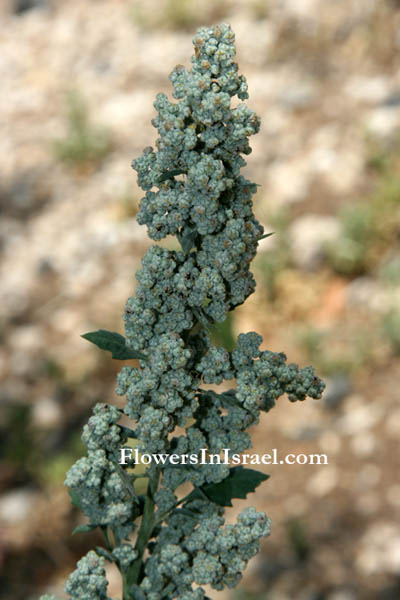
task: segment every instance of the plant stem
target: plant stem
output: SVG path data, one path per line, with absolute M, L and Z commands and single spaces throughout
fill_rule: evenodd
M 180 500 L 177 501 L 173 506 L 163 513 L 162 514 L 155 522 L 155 526 L 159 525 L 162 523 L 166 516 L 168 516 L 172 510 L 173 510 L 188 499 L 189 499 L 192 494 L 192 492 L 190 492 Z
M 128 573 L 123 576 L 123 600 L 130 600 L 129 589 L 132 585 L 139 582 L 140 577 L 143 564 L 143 555 L 146 549 L 149 539 L 151 538 L 155 523 L 154 520 L 154 506 L 155 508 L 154 495 L 158 488 L 161 469 L 157 468 L 154 473 L 153 477 L 149 477 L 149 481 L 146 496 L 143 515 L 136 543 L 135 548 L 138 553 L 138 557 L 134 562 Z
M 110 551 L 114 550 L 113 549 L 113 546 L 110 539 L 107 526 L 101 526 L 102 531 L 105 539 L 107 549 Z

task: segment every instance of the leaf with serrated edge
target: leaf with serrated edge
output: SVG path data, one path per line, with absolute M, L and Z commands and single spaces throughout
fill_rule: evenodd
M 240 498 L 245 499 L 248 493 L 253 493 L 261 482 L 269 478 L 269 475 L 265 474 L 253 469 L 249 469 L 238 466 L 230 469 L 230 473 L 228 477 L 219 483 L 202 486 L 202 490 L 211 501 L 222 506 L 232 506 L 232 498 Z
M 138 359 L 142 359 L 146 360 L 147 357 L 139 352 L 127 348 L 124 337 L 120 334 L 116 332 L 112 332 L 105 330 L 96 330 L 98 331 L 91 332 L 81 335 L 81 337 L 89 341 L 103 350 L 110 351 L 113 359 L 121 360 Z

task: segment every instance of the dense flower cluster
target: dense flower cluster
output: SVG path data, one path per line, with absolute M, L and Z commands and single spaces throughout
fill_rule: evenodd
M 161 334 L 171 331 L 179 332 L 190 329 L 200 311 L 204 317 L 217 322 L 224 321 L 227 312 L 243 302 L 254 291 L 255 281 L 248 267 L 255 254 L 263 229 L 252 213 L 252 197 L 257 187 L 239 174 L 240 168 L 246 163 L 241 155 L 251 153 L 247 138 L 259 130 L 259 121 L 255 114 L 243 104 L 231 109 L 231 98 L 236 95 L 242 100 L 248 97 L 245 77 L 237 75 L 237 65 L 234 61 L 234 36 L 229 25 L 199 30 L 194 40 L 195 54 L 191 71 L 179 65 L 170 76 L 177 102 L 170 102 L 165 94 L 159 94 L 155 103 L 158 115 L 153 121 L 159 132 L 156 151 L 149 147 L 132 163 L 138 174 L 138 183 L 146 193 L 140 204 L 137 222 L 147 225 L 150 238 L 158 240 L 172 234 L 197 251 L 189 254 L 152 247 L 143 260 L 143 268 L 137 275 L 139 283 L 135 298 L 128 300 L 126 315 L 126 332 L 129 345 L 134 348 L 147 346 Z
M 116 407 L 103 404 L 97 404 L 94 409 L 94 414 L 85 427 L 82 438 L 88 449 L 88 455 L 79 459 L 68 472 L 65 483 L 79 500 L 79 506 L 89 519 L 91 524 L 95 524 L 112 527 L 121 538 L 127 537 L 134 529 L 133 521 L 139 514 L 137 504 L 132 497 L 133 488 L 129 484 L 129 476 L 125 474 L 125 480 L 119 471 L 118 458 L 119 449 L 127 441 L 127 437 L 122 434 L 120 427 L 115 424 L 120 418 L 120 412 Z
M 77 568 L 70 576 L 65 588 L 66 593 L 69 594 L 72 600 L 109 600 L 107 593 L 107 587 L 108 583 L 105 574 L 104 566 L 105 560 L 97 555 L 94 551 L 88 551 L 90 552 L 77 563 Z
M 182 250 L 171 250 L 154 245 L 144 256 L 134 297 L 128 299 L 124 314 L 127 348 L 140 353 L 139 367 L 124 366 L 119 374 L 116 393 L 127 398 L 123 413 L 136 423 L 133 430 L 118 425 L 122 410 L 99 403 L 82 434 L 89 453 L 70 469 L 65 482 L 92 524 L 112 532 L 115 543 L 104 555 L 119 566 L 124 576 L 124 596 L 137 600 L 200 600 L 206 597 L 201 585 L 210 584 L 215 590 L 236 586 L 249 559 L 258 551 L 261 537 L 269 535 L 270 523 L 266 515 L 248 507 L 239 515 L 236 525 L 224 525 L 223 507 L 209 499 L 202 486 L 221 484 L 232 472 L 227 464 L 172 464 L 169 460 L 157 467 L 149 466 L 146 472 L 149 482 L 145 500 L 135 495 L 134 476 L 118 465 L 117 452 L 129 436 L 136 439 L 140 452 L 197 455 L 204 449 L 217 455 L 225 447 L 238 454 L 252 446 L 248 428 L 258 422 L 260 411 L 268 411 L 285 392 L 291 401 L 320 397 L 324 386 L 311 367 L 302 368 L 286 362 L 285 354 L 259 350 L 263 338 L 254 332 L 239 335 L 234 351 L 212 345 L 210 327 L 225 320 L 227 313 L 240 304 L 254 291 L 255 281 L 249 267 L 264 231 L 252 212 L 252 197 L 257 187 L 239 173 L 245 163 L 243 156 L 251 153 L 248 138 L 259 130 L 259 119 L 243 102 L 231 107 L 232 98 L 247 99 L 247 84 L 234 61 L 234 34 L 228 25 L 200 29 L 194 39 L 195 52 L 190 71 L 180 65 L 170 74 L 174 101 L 159 93 L 154 105 L 158 113 L 153 122 L 159 133 L 155 149 L 148 147 L 133 163 L 143 195 L 137 221 L 147 226 L 149 237 L 156 241 L 175 234 Z M 69 578 L 65 589 L 73 600 L 106 599 L 106 584 L 102 559 L 92 552 L 78 563 L 78 569 Z M 202 384 L 219 384 L 234 379 L 236 387 L 222 393 L 200 388 Z M 190 482 L 198 495 L 179 501 L 177 487 Z M 135 547 L 128 541 L 138 515 L 143 516 Z
M 146 563 L 145 576 L 140 587 L 146 594 L 146 600 L 156 600 L 162 597 L 200 599 L 205 597 L 202 588 L 193 591 L 192 584 L 209 584 L 218 591 L 225 587 L 234 587 L 242 577 L 242 572 L 250 558 L 258 552 L 260 538 L 270 534 L 270 522 L 264 513 L 257 513 L 253 507 L 246 508 L 241 512 L 235 525 L 225 525 L 220 510 L 214 505 L 201 501 L 195 501 L 187 504 L 184 515 L 182 509 L 177 509 L 171 513 L 166 526 L 162 528 L 151 557 Z M 202 519 L 197 527 L 199 513 Z
M 207 333 L 199 337 L 193 336 L 191 348 L 184 346 L 183 339 L 176 334 L 162 334 L 156 347 L 151 347 L 151 361 L 141 361 L 141 368 L 124 367 L 118 377 L 117 394 L 126 395 L 127 401 L 124 411 L 131 418 L 137 421 L 136 437 L 140 442 L 140 449 L 146 453 L 165 452 L 172 447 L 168 434 L 174 431 L 176 426 L 185 426 L 189 419 L 194 419 L 196 423 L 186 429 L 186 434 L 174 439 L 177 453 L 198 454 L 202 448 L 209 448 L 211 452 L 220 452 L 221 448 L 229 448 L 234 452 L 242 452 L 251 445 L 248 427 L 258 421 L 260 410 L 268 411 L 279 397 L 286 393 L 291 401 L 304 400 L 306 396 L 318 398 L 324 386 L 311 367 L 301 369 L 295 364 L 286 364 L 285 354 L 258 350 L 262 337 L 253 332 L 239 335 L 236 349 L 232 352 L 213 346 Z M 212 470 L 206 465 L 192 465 L 187 468 L 180 466 L 179 471 L 171 466 L 165 469 L 164 476 L 168 486 L 174 489 L 186 480 L 199 485 L 211 479 L 215 481 L 218 470 L 224 478 L 227 470 L 216 464 Z M 237 391 L 232 390 L 230 396 L 203 392 L 200 388 L 201 383 L 220 383 L 235 378 L 237 383 Z
M 128 543 L 125 543 L 115 547 L 112 552 L 113 558 L 117 561 L 120 566 L 122 570 L 124 570 L 129 567 L 132 563 L 138 556 L 138 552 L 134 549 L 132 545 Z

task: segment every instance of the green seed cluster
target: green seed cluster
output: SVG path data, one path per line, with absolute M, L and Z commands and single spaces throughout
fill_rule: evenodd
M 231 98 L 237 96 L 241 101 L 248 97 L 246 79 L 238 75 L 238 65 L 233 61 L 235 53 L 234 35 L 228 24 L 217 27 L 200 29 L 194 39 L 195 54 L 192 58 L 192 69 L 189 71 L 179 64 L 169 76 L 174 88 L 173 96 L 178 102 L 170 102 L 165 94 L 158 94 L 155 105 L 158 114 L 153 123 L 160 135 L 156 142 L 157 150 L 146 148 L 142 156 L 133 161 L 133 167 L 137 170 L 139 185 L 147 192 L 141 203 L 138 218 L 139 223 L 148 225 L 151 239 L 159 240 L 167 235 L 179 233 L 181 229 L 195 226 L 201 235 L 213 234 L 224 229 L 228 219 L 226 211 L 234 206 L 239 212 L 243 212 L 243 205 L 251 204 L 251 195 L 256 190 L 239 175 L 240 168 L 246 164 L 241 155 L 251 153 L 247 137 L 258 132 L 260 123 L 254 112 L 243 104 L 231 109 Z M 168 171 L 184 174 L 184 179 L 164 178 Z M 158 191 L 151 191 L 154 186 L 159 187 Z
M 259 539 L 270 534 L 270 522 L 264 513 L 257 513 L 254 508 L 246 508 L 241 512 L 235 525 L 224 525 L 224 520 L 221 515 L 222 510 L 202 501 L 196 501 L 187 504 L 185 516 L 182 509 L 178 509 L 172 512 L 167 524 L 160 533 L 152 555 L 147 561 L 145 571 L 146 575 L 140 587 L 146 594 L 146 600 L 155 600 L 162 597 L 175 598 L 204 598 L 204 591 L 193 591 L 192 584 L 210 584 L 215 590 L 222 590 L 225 586 L 234 587 L 242 577 L 242 572 L 250 558 L 259 551 Z M 201 518 L 198 526 L 198 514 L 201 510 Z
M 124 411 L 131 418 L 137 421 L 136 435 L 141 452 L 150 453 L 173 451 L 183 454 L 198 454 L 202 448 L 209 448 L 210 452 L 220 453 L 221 448 L 230 448 L 232 452 L 239 453 L 250 447 L 251 443 L 247 428 L 258 422 L 260 410 L 269 411 L 274 405 L 276 400 L 286 393 L 291 401 L 304 400 L 306 396 L 319 399 L 324 386 L 311 367 L 300 368 L 294 364 L 286 364 L 286 355 L 258 349 L 263 338 L 254 332 L 239 335 L 236 349 L 229 353 L 223 348 L 213 346 L 207 334 L 192 337 L 190 347 L 185 347 L 183 339 L 176 334 L 162 334 L 156 347 L 151 347 L 151 361 L 142 361 L 142 368 L 124 367 L 118 377 L 117 394 L 126 395 L 127 401 Z M 188 468 L 167 466 L 164 472 L 166 485 L 173 490 L 187 480 L 196 485 L 223 479 L 226 475 L 226 467 L 214 465 L 192 465 Z M 229 396 L 202 392 L 200 383 L 217 384 L 236 378 L 237 390 L 232 390 Z M 170 435 L 177 425 L 186 426 L 188 419 L 195 419 L 195 425 L 188 427 L 185 435 L 174 439 L 175 449 L 171 444 Z
M 155 150 L 149 147 L 132 164 L 138 174 L 138 182 L 145 194 L 140 203 L 138 222 L 147 226 L 149 235 L 155 242 L 173 234 L 178 237 L 182 252 L 153 246 L 143 258 L 135 296 L 128 300 L 124 314 L 127 345 L 148 355 L 149 361 L 140 361 L 140 368 L 124 368 L 119 376 L 117 392 L 127 397 L 126 414 L 139 422 L 136 431 L 142 451 L 198 455 L 203 448 L 216 455 L 225 447 L 238 454 L 251 446 L 248 428 L 258 421 L 260 410 L 269 410 L 285 392 L 291 400 L 320 397 L 324 386 L 310 367 L 302 369 L 286 362 L 285 354 L 259 350 L 262 337 L 254 333 L 239 336 L 236 349 L 232 352 L 213 346 L 207 330 L 210 325 L 224 321 L 228 312 L 243 302 L 254 291 L 255 283 L 249 268 L 264 230 L 252 213 L 252 197 L 257 187 L 240 175 L 244 155 L 251 153 L 247 138 L 259 130 L 259 119 L 243 103 L 232 109 L 231 100 L 235 95 L 241 100 L 247 99 L 247 86 L 234 61 L 234 35 L 228 25 L 200 29 L 194 40 L 195 51 L 190 72 L 180 65 L 170 75 L 175 103 L 160 93 L 154 105 L 158 113 L 153 122 L 159 133 Z M 158 514 L 172 511 L 168 524 L 158 535 L 153 554 L 146 562 L 144 579 L 140 587 L 147 600 L 163 597 L 184 598 L 203 598 L 201 588 L 194 591 L 191 584 L 210 584 L 216 589 L 236 585 L 247 560 L 257 552 L 260 537 L 269 534 L 269 520 L 252 509 L 243 513 L 235 526 L 223 526 L 223 520 L 211 503 L 203 502 L 201 512 L 188 517 L 189 508 L 172 510 L 178 499 L 174 491 L 187 481 L 196 486 L 221 482 L 229 475 L 229 466 L 222 464 L 167 465 L 162 467 L 162 487 L 157 494 Z M 201 390 L 200 384 L 217 384 L 236 378 L 237 389 L 221 395 Z M 176 425 L 186 428 L 184 434 L 173 436 Z
M 89 451 L 95 451 L 101 448 L 109 452 L 118 450 L 122 443 L 124 443 L 123 436 L 121 432 L 121 428 L 116 424 L 120 419 L 121 415 L 119 410 L 116 406 L 100 403 L 93 408 L 93 415 L 83 429 L 82 439 Z
M 134 296 L 127 300 L 124 315 L 127 347 L 141 353 L 139 367 L 123 367 L 118 377 L 117 394 L 126 397 L 124 414 L 136 423 L 129 436 L 136 438 L 140 452 L 199 456 L 203 450 L 218 455 L 225 447 L 238 454 L 252 446 L 248 428 L 258 422 L 260 411 L 268 411 L 285 392 L 291 401 L 321 397 L 324 385 L 311 368 L 287 364 L 285 354 L 259 350 L 263 338 L 255 332 L 239 335 L 233 352 L 212 344 L 209 330 L 255 290 L 255 280 L 249 268 L 264 230 L 252 212 L 252 198 L 257 186 L 239 174 L 246 162 L 242 156 L 250 154 L 249 137 L 259 130 L 260 120 L 245 104 L 235 102 L 247 99 L 247 84 L 235 61 L 234 35 L 229 24 L 199 29 L 194 39 L 195 52 L 190 71 L 179 64 L 170 75 L 173 91 L 173 100 L 159 93 L 154 104 L 157 114 L 153 121 L 159 135 L 154 148 L 148 147 L 132 164 L 144 193 L 136 220 L 147 227 L 149 236 L 156 242 L 170 235 L 176 236 L 182 249 L 178 251 L 153 245 L 143 258 Z M 178 487 L 188 482 L 197 487 L 223 482 L 231 472 L 227 464 L 198 463 L 150 465 L 146 472 L 151 484 L 161 478 L 156 491 L 146 494 L 155 509 L 153 529 L 147 541 L 145 559 L 136 551 L 141 545 L 140 530 L 136 549 L 128 542 L 136 518 L 148 510 L 134 494 L 133 477 L 118 462 L 118 451 L 127 441 L 129 430 L 118 425 L 122 410 L 99 403 L 82 434 L 89 453 L 68 471 L 66 482 L 92 523 L 111 529 L 116 546 L 106 555 L 118 565 L 126 580 L 135 575 L 129 590 L 133 600 L 199 600 L 207 598 L 201 585 L 210 584 L 215 590 L 236 586 L 249 559 L 258 552 L 260 539 L 271 532 L 268 517 L 250 507 L 241 512 L 235 525 L 224 525 L 224 509 L 208 499 L 205 493 L 179 501 Z M 92 552 L 80 561 L 65 588 L 73 600 L 106 600 L 106 584 L 102 559 Z M 222 393 L 200 388 L 204 384 L 219 384 L 233 379 L 236 387 Z
M 309 366 L 302 369 L 292 363 L 287 366 L 285 354 L 268 351 L 261 352 L 257 347 L 263 339 L 252 331 L 248 334 L 241 334 L 238 339 L 237 349 L 232 352 L 232 362 L 236 368 L 237 390 L 237 399 L 243 407 L 251 411 L 269 410 L 275 405 L 275 401 L 286 392 L 290 401 L 303 400 L 308 396 L 316 399 L 320 398 L 325 386 L 321 380 L 315 376 L 314 369 Z
M 252 197 L 257 187 L 240 175 L 240 168 L 246 164 L 242 156 L 251 152 L 247 138 L 259 130 L 259 118 L 243 104 L 232 109 L 231 98 L 237 95 L 240 100 L 247 98 L 247 83 L 237 72 L 237 65 L 233 60 L 235 52 L 233 32 L 227 24 L 217 27 L 200 29 L 194 40 L 195 51 L 190 72 L 180 65 L 169 76 L 174 88 L 173 96 L 179 102 L 171 102 L 164 93 L 158 95 L 155 104 L 158 114 L 153 123 L 160 135 L 156 142 L 157 149 L 147 148 L 132 164 L 138 174 L 138 183 L 146 193 L 140 204 L 138 223 L 147 225 L 149 236 L 156 241 L 170 235 L 176 235 L 197 252 L 188 254 L 152 247 L 143 259 L 143 267 L 137 275 L 139 283 L 135 298 L 128 300 L 125 316 L 128 343 L 134 348 L 147 346 L 159 335 L 170 331 L 179 332 L 190 329 L 199 311 L 204 317 L 218 322 L 223 321 L 227 312 L 243 302 L 254 291 L 255 281 L 248 267 L 255 254 L 263 229 L 252 213 Z
M 88 551 L 90 552 L 77 563 L 77 568 L 70 576 L 65 586 L 66 593 L 70 595 L 71 600 L 110 600 L 107 594 L 107 587 L 108 583 L 106 577 L 104 567 L 105 560 L 97 555 L 94 551 Z
M 85 427 L 82 438 L 88 449 L 88 455 L 79 459 L 70 469 L 67 474 L 65 484 L 79 499 L 80 509 L 90 518 L 90 523 L 113 527 L 119 536 L 123 538 L 128 536 L 134 529 L 133 521 L 137 514 L 137 505 L 132 502 L 132 497 L 127 488 L 127 481 L 122 478 L 119 470 L 118 459 L 119 448 L 125 444 L 127 440 L 120 427 L 115 424 L 120 418 L 120 412 L 116 407 L 103 404 L 97 404 L 94 409 L 94 413 Z
M 138 553 L 131 544 L 125 543 L 115 547 L 112 552 L 113 557 L 119 565 L 122 570 L 126 570 L 138 556 Z

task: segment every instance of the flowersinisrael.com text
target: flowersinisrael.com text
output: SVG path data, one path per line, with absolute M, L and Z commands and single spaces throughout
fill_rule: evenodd
M 228 448 L 223 449 L 221 454 L 209 454 L 206 449 L 201 449 L 200 454 L 156 454 L 140 453 L 137 448 L 121 448 L 119 464 L 126 464 L 130 463 L 147 465 L 152 462 L 163 465 L 168 464 L 176 465 L 181 464 L 220 464 L 249 465 L 264 464 L 268 465 L 273 464 L 314 464 L 318 465 L 323 464 L 328 464 L 328 458 L 326 454 L 296 454 L 290 453 L 278 458 L 278 453 L 276 448 L 272 449 L 270 454 L 231 454 Z

